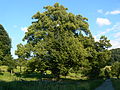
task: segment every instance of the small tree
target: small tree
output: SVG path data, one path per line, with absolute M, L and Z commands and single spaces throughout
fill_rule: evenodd
M 31 45 L 27 45 L 29 44 L 25 45 L 19 44 L 17 46 L 17 51 L 16 49 L 15 53 L 18 57 L 16 60 L 17 65 L 20 67 L 20 73 L 22 73 L 22 69 L 23 65 L 25 68 L 27 64 L 27 60 L 29 60 L 28 56 L 29 57 L 30 57 L 30 53 Z
M 16 63 L 12 56 L 10 55 L 4 57 L 5 61 L 4 59 L 4 64 L 8 66 L 8 71 L 12 74 L 14 72 L 13 69 L 16 68 Z
M 91 68 L 88 73 L 88 76 L 91 78 L 99 78 L 102 67 L 103 68 L 109 63 L 111 55 L 111 53 L 108 49 L 110 46 L 111 48 L 110 40 L 106 39 L 108 38 L 104 36 L 101 36 L 99 41 L 97 42 L 93 42 L 93 45 L 92 46 L 88 46 L 87 50 L 89 55 L 88 59 L 90 63 Z

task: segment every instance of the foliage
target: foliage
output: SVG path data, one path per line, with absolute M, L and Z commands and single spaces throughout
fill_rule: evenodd
M 46 11 L 42 13 L 39 12 L 32 17 L 35 19 L 37 19 L 37 21 L 33 22 L 31 26 L 29 26 L 28 31 L 25 35 L 24 40 L 27 40 L 27 44 L 22 47 L 21 50 L 20 50 L 19 46 L 18 49 L 16 52 L 16 56 L 17 54 L 19 58 L 23 57 L 28 60 L 29 58 L 28 65 L 29 69 L 31 69 L 31 71 L 37 70 L 38 71 L 43 71 L 47 69 L 52 71 L 52 72 L 55 76 L 59 77 L 59 75 L 67 75 L 70 69 L 71 68 L 75 68 L 76 66 L 80 66 L 85 59 L 86 56 L 87 58 L 87 52 L 84 48 L 84 47 L 80 41 L 77 31 L 85 33 L 89 38 L 91 35 L 91 34 L 88 28 L 88 23 L 86 22 L 86 18 L 85 18 L 80 15 L 75 15 L 71 13 L 66 12 L 67 8 L 64 8 L 64 6 L 60 5 L 57 3 L 53 6 L 47 6 L 43 8 L 47 10 Z M 26 51 L 24 47 L 27 47 L 29 46 L 27 45 L 31 45 L 31 47 L 32 47 L 30 51 Z M 84 36 L 82 34 L 82 33 L 80 35 Z M 21 53 L 21 55 L 18 54 Z
M 113 76 L 116 76 L 119 80 L 120 72 L 120 62 L 116 61 L 117 62 L 113 63 L 111 69 Z
M 101 36 L 99 41 L 95 42 L 94 42 L 92 46 L 88 46 L 87 48 L 89 56 L 88 59 L 90 63 L 91 69 L 89 66 L 88 68 L 88 72 L 86 74 L 91 78 L 95 78 L 96 76 L 96 78 L 100 77 L 100 75 L 101 69 L 108 65 L 109 61 L 110 61 L 111 53 L 108 49 L 110 46 L 111 48 L 110 40 L 106 39 L 108 38 L 104 36 Z
M 111 51 L 111 60 L 110 64 L 111 64 L 117 61 L 120 62 L 120 48 L 115 48 L 117 49 L 113 49 L 109 50 Z
M 3 58 L 9 56 L 11 55 L 10 51 L 11 47 L 11 39 L 10 39 L 8 34 L 2 25 L 0 23 L 0 64 L 6 64 L 6 60 L 7 62 L 6 58 Z
M 16 55 L 18 55 L 18 61 L 21 65 L 25 65 L 22 63 L 25 63 L 27 67 L 27 72 L 31 72 L 38 71 L 42 73 L 44 73 L 44 71 L 49 70 L 53 73 L 52 74 L 59 78 L 60 76 L 61 75 L 66 76 L 72 68 L 75 71 L 81 70 L 84 74 L 85 75 L 92 77 L 98 77 L 100 73 L 100 69 L 105 67 L 109 61 L 110 59 L 110 51 L 108 51 L 108 48 L 111 47 L 110 40 L 108 40 L 106 36 L 101 36 L 100 40 L 96 43 L 89 29 L 89 26 L 87 22 L 88 19 L 79 15 L 75 15 L 71 13 L 67 12 L 68 9 L 58 3 L 55 3 L 54 6 L 48 6 L 44 7 L 45 11 L 43 13 L 37 12 L 32 18 L 36 20 L 28 27 L 28 32 L 25 33 L 25 37 L 22 39 L 28 43 L 24 45 L 20 44 L 17 46 L 18 48 L 16 51 Z
M 31 47 L 30 45 L 25 45 L 25 46 L 20 43 L 20 44 L 17 45 L 18 50 L 16 51 L 15 52 L 15 53 L 18 57 L 18 59 L 16 59 L 17 66 L 20 66 L 20 72 L 22 72 L 22 69 L 21 69 L 23 65 L 25 68 L 27 61 L 27 57 L 29 57 L 29 54 Z
M 101 69 L 100 72 L 100 76 L 101 78 L 105 78 L 108 79 L 112 77 L 111 72 L 111 66 L 106 66 L 106 67 Z

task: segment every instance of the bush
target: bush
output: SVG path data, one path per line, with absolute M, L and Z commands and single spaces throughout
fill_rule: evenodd
M 120 70 L 120 62 L 116 61 L 118 62 L 113 63 L 111 68 L 111 72 L 113 76 L 116 76 L 119 80 Z

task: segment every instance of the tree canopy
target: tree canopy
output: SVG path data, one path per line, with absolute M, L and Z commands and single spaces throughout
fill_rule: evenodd
M 100 68 L 102 68 L 108 63 L 110 55 L 110 53 L 107 49 L 112 46 L 111 45 L 105 36 L 101 36 L 100 40 L 96 43 L 89 29 L 89 24 L 87 23 L 88 19 L 80 15 L 74 15 L 73 13 L 67 12 L 68 9 L 58 3 L 55 3 L 54 6 L 48 6 L 44 7 L 45 11 L 41 13 L 37 12 L 32 18 L 36 20 L 28 27 L 28 32 L 25 33 L 25 38 L 24 36 L 23 41 L 27 41 L 27 44 L 24 45 L 20 44 L 18 46 L 18 50 L 16 50 L 16 54 L 19 58 L 17 59 L 22 60 L 26 60 L 27 64 L 27 71 L 33 72 L 35 71 L 39 71 L 43 72 L 46 70 L 50 70 L 54 75 L 58 77 L 62 75 L 66 76 L 69 72 L 72 69 L 77 70 L 81 68 L 85 70 L 86 75 L 92 73 L 92 76 L 96 71 L 99 76 L 99 72 Z

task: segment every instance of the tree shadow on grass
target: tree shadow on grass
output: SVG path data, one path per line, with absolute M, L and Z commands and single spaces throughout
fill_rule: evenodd
M 45 80 L 41 81 L 14 81 L 10 82 L 0 81 L 0 90 L 94 90 L 95 87 L 98 87 L 96 86 L 92 83 L 91 82 L 93 81 L 87 80 L 78 80 L 64 79 L 60 79 L 63 81 L 58 82 L 60 81 L 55 82 L 51 81 L 43 81 Z
M 39 80 L 41 79 L 45 80 L 55 81 L 57 80 L 53 80 L 57 78 L 55 76 L 51 74 L 48 74 L 44 75 L 46 74 L 36 73 L 26 74 L 24 73 L 22 74 L 18 73 L 13 74 L 18 77 L 27 78 L 35 78 Z M 79 79 L 75 80 L 77 79 L 65 78 L 61 78 L 57 81 L 60 82 L 74 82 L 72 83 L 78 82 L 82 82 L 94 80 L 94 79 L 86 79 L 88 80 Z M 95 79 L 95 80 L 96 80 L 97 79 Z
M 39 80 L 43 78 L 46 78 L 50 79 L 55 78 L 54 75 L 50 74 L 46 74 L 45 76 L 45 74 L 37 73 L 26 74 L 24 73 L 22 74 L 18 73 L 13 74 L 18 77 L 27 78 L 35 78 Z
M 48 74 L 44 75 L 46 74 L 36 73 L 27 74 L 23 73 L 25 74 L 16 73 L 15 76 L 23 78 L 36 78 L 37 80 L 48 81 L 53 82 L 51 81 L 56 82 L 64 83 L 62 82 L 66 83 L 70 82 L 68 83 L 73 83 L 82 82 L 83 80 L 83 82 L 87 80 L 78 79 L 80 80 L 78 80 L 67 78 L 61 78 L 57 79 L 53 74 Z
M 89 79 L 85 80 L 80 79 L 74 80 L 76 79 L 66 78 L 61 78 L 57 81 L 55 77 L 51 74 L 46 74 L 46 75 L 38 73 L 33 73 L 29 74 L 18 74 L 18 75 L 16 74 L 17 77 L 22 77 L 23 79 L 26 78 L 37 78 L 37 80 L 35 81 L 27 81 L 19 79 L 21 80 L 19 81 L 14 81 L 21 85 L 24 83 L 26 86 L 23 85 L 22 88 L 29 88 L 27 87 L 28 86 L 32 88 L 28 89 L 28 90 L 93 90 L 97 87 L 102 84 L 104 80 L 102 79 L 91 79 L 93 80 Z M 27 89 L 20 89 L 23 90 L 27 90 Z M 40 88 L 41 86 L 42 88 L 42 89 Z M 35 89 L 30 89 L 33 88 Z M 12 90 L 14 90 L 13 88 Z M 19 90 L 18 88 L 17 90 Z M 37 86 L 38 85 L 40 86 Z M 37 87 L 39 88 L 36 88 Z M 45 88 L 46 86 L 46 89 Z M 69 88 L 70 87 L 72 88 Z M 61 89 L 58 89 L 59 88 Z M 68 89 L 65 89 L 66 88 Z
M 0 90 L 87 90 L 83 87 L 79 87 L 79 85 L 75 84 L 67 83 L 53 82 L 39 81 L 14 81 L 10 82 L 0 81 Z

